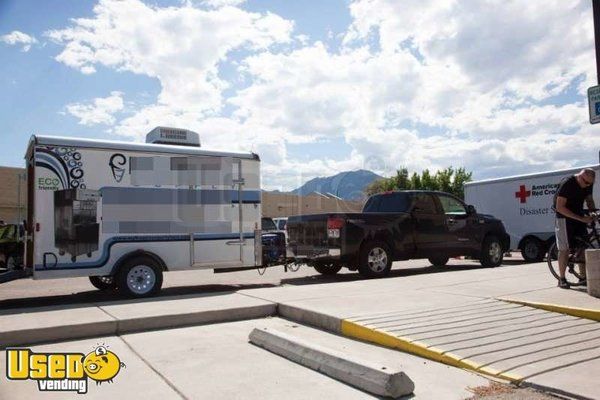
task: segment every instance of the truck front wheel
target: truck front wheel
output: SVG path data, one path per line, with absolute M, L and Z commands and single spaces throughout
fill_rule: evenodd
M 342 266 L 338 264 L 328 263 L 317 263 L 315 264 L 314 265 L 314 269 L 318 272 L 323 275 L 335 275 L 341 270 Z
M 445 266 L 449 260 L 449 257 L 443 256 L 433 256 L 435 257 L 431 257 L 427 260 L 434 266 L 439 267 Z
M 503 258 L 503 252 L 502 245 L 500 241 L 496 236 L 490 235 L 485 238 L 482 245 L 482 249 L 480 261 L 481 265 L 485 267 L 496 267 L 502 264 Z
M 359 272 L 363 277 L 372 278 L 378 278 L 387 276 L 390 273 L 392 261 L 391 253 L 387 244 L 380 242 L 369 242 L 362 246 L 359 258 Z
M 161 288 L 163 279 L 161 267 L 151 258 L 146 256 L 137 256 L 125 262 L 119 269 L 117 276 L 117 289 L 124 295 L 130 297 L 147 297 L 156 294 Z

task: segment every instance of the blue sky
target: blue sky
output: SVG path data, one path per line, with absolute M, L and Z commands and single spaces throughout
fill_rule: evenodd
M 310 178 L 362 167 L 383 174 L 390 174 L 401 165 L 415 171 L 465 165 L 477 179 L 597 163 L 600 138 L 598 127 L 588 125 L 585 90 L 595 82 L 591 8 L 588 1 L 532 2 L 523 0 L 482 2 L 365 0 L 291 1 L 226 0 L 170 1 L 1 0 L 0 7 L 0 123 L 4 145 L 0 149 L 1 165 L 21 166 L 27 140 L 32 133 L 137 141 L 155 125 L 173 125 L 198 131 L 206 148 L 254 151 L 261 153 L 265 188 L 290 190 Z

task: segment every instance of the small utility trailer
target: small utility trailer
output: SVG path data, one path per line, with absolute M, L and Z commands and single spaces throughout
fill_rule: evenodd
M 141 297 L 151 295 L 161 289 L 163 271 L 198 269 L 213 269 L 218 273 L 260 268 L 283 261 L 285 255 L 263 250 L 261 231 L 260 159 L 257 154 L 220 152 L 201 149 L 198 134 L 187 130 L 157 127 L 148 134 L 145 143 L 133 143 L 32 135 L 26 154 L 28 196 L 24 262 L 22 267 L 1 274 L 0 282 L 30 276 L 34 279 L 45 279 L 88 276 L 93 285 L 101 289 L 116 289 L 129 296 Z M 263 252 L 270 255 L 268 260 L 263 260 Z

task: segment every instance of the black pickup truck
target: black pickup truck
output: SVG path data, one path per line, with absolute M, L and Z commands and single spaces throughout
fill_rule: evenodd
M 326 276 L 335 274 L 343 267 L 359 271 L 364 277 L 382 277 L 388 275 L 393 261 L 424 258 L 436 266 L 445 265 L 450 257 L 469 256 L 480 261 L 483 266 L 494 267 L 502 263 L 503 255 L 509 248 L 509 237 L 501 221 L 489 215 L 477 214 L 473 206 L 466 205 L 459 199 L 449 194 L 435 191 L 395 191 L 375 195 L 369 198 L 361 213 L 335 213 L 293 216 L 288 218 L 287 227 L 289 247 L 297 261 L 304 261 Z

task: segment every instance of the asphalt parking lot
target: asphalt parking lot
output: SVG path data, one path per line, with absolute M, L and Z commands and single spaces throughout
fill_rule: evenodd
M 388 279 L 364 280 L 350 272 L 326 278 L 303 266 L 298 272 L 282 272 L 282 268 L 270 269 L 261 276 L 256 271 L 218 275 L 208 271 L 170 273 L 165 275 L 165 288 L 161 296 L 146 300 L 119 300 L 94 290 L 85 278 L 51 281 L 15 281 L 0 287 L 0 336 L 5 345 L 40 343 L 32 347 L 32 351 L 87 351 L 99 343 L 109 344 L 128 365 L 112 384 L 91 385 L 87 397 L 168 398 L 312 398 L 318 396 L 364 398 L 369 394 L 247 343 L 249 332 L 255 327 L 274 327 L 349 356 L 403 370 L 416 383 L 413 397 L 425 399 L 464 399 L 493 382 L 511 382 L 557 395 L 580 398 L 595 398 L 600 391 L 597 375 L 600 370 L 600 325 L 593 320 L 507 302 L 511 300 L 545 304 L 562 304 L 579 310 L 600 311 L 600 300 L 590 297 L 582 290 L 559 290 L 544 263 L 524 265 L 516 256 L 497 269 L 486 269 L 469 260 L 452 260 L 445 268 L 435 268 L 420 260 L 397 263 Z M 34 381 L 12 382 L 0 385 L 0 398 L 40 398 Z M 516 393 L 497 394 L 495 398 L 545 398 L 531 389 L 521 389 Z M 1 352 L 0 367 L 5 368 L 6 352 Z M 64 398 L 64 394 L 44 393 L 49 398 Z

